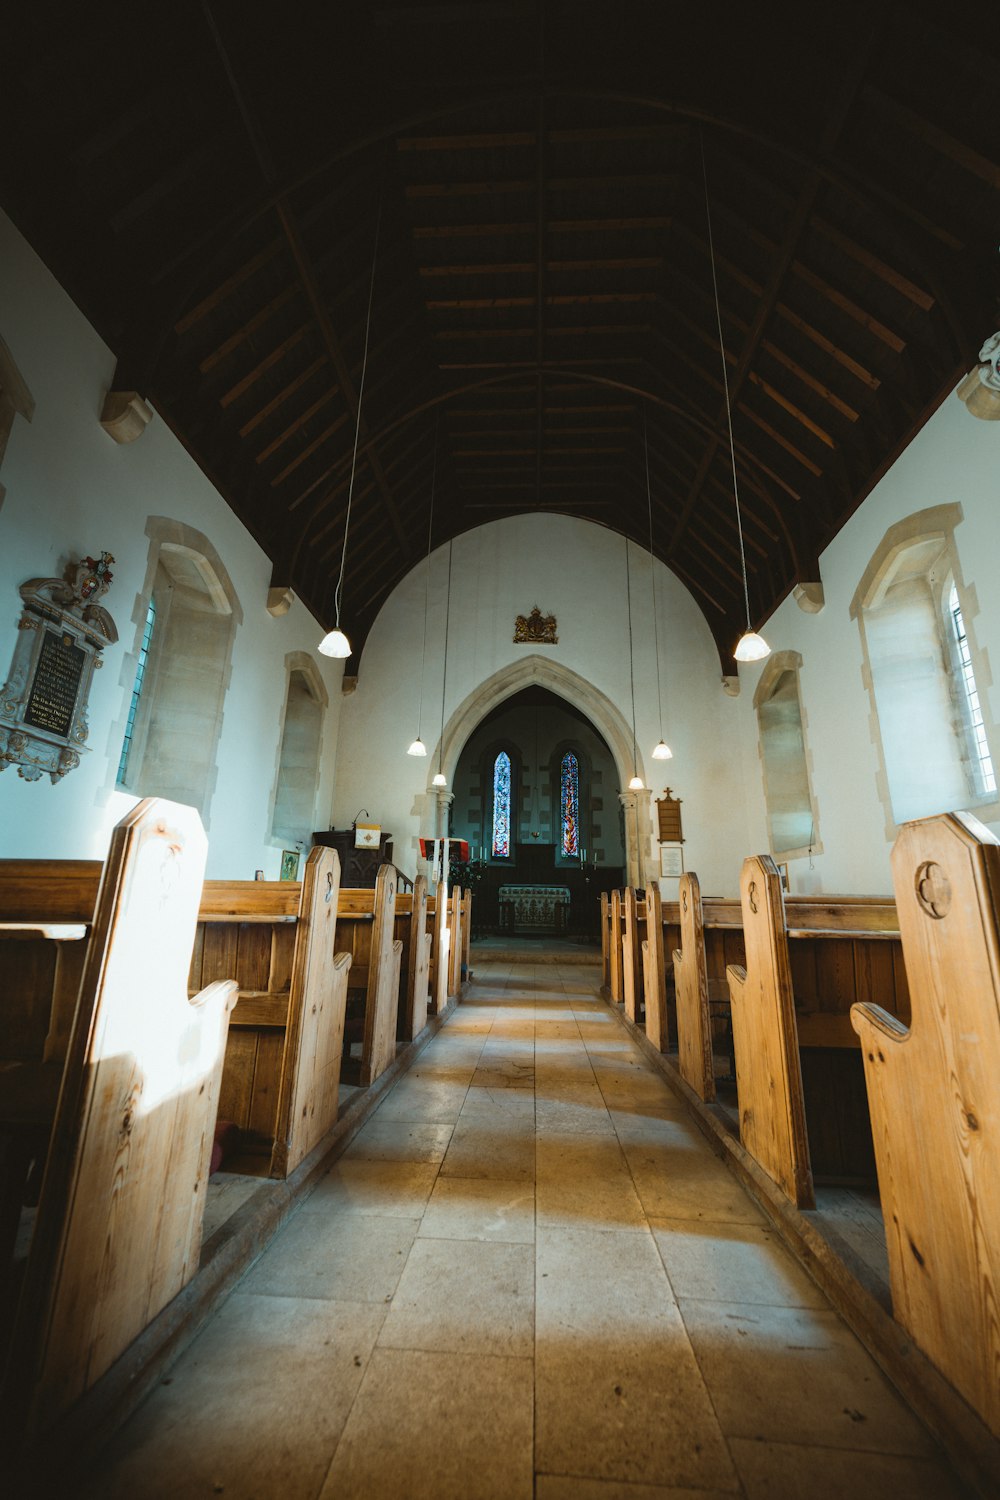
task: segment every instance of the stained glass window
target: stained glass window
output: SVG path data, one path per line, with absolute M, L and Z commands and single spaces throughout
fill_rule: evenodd
M 155 619 L 155 605 L 152 596 L 149 602 L 137 664 L 137 668 L 128 715 L 126 728 L 115 785 L 119 787 L 124 787 L 129 755 L 133 741 L 136 716 L 140 700 Z
M 511 799 L 511 761 L 507 751 L 501 751 L 497 756 L 494 764 L 493 785 L 493 810 L 492 853 L 494 858 L 505 858 L 510 856 Z
M 562 757 L 560 774 L 561 794 L 561 846 L 563 857 L 577 857 L 579 853 L 579 764 L 577 756 L 572 752 L 568 752 Z

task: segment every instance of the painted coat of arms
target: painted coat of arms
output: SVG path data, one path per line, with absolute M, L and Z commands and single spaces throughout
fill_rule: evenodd
M 528 616 L 518 615 L 515 622 L 514 643 L 547 644 L 558 644 L 558 637 L 556 633 L 557 621 L 554 615 L 543 616 L 537 604 Z

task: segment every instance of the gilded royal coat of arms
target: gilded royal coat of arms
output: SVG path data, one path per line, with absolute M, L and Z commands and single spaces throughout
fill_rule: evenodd
M 515 622 L 514 643 L 547 644 L 558 644 L 558 637 L 556 633 L 557 621 L 554 615 L 543 616 L 536 604 L 529 616 L 518 615 Z

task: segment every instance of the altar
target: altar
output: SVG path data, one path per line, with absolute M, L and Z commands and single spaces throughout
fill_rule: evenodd
M 548 933 L 562 934 L 567 928 L 570 909 L 571 893 L 569 887 L 553 885 L 504 885 L 499 888 L 498 897 L 501 932 L 526 935 Z

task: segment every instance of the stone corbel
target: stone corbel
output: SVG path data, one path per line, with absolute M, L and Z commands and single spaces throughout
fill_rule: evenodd
M 962 381 L 957 390 L 958 395 L 972 415 L 983 420 L 1000 420 L 1000 330 L 985 341 L 979 353 L 980 362 Z
M 131 443 L 140 437 L 153 417 L 153 410 L 136 391 L 119 391 L 109 390 L 106 396 L 100 420 L 101 426 L 120 445 Z
M 825 604 L 825 595 L 823 583 L 818 580 L 799 582 L 794 586 L 793 593 L 796 602 L 801 610 L 807 613 L 814 614 L 821 612 Z
M 281 617 L 288 613 L 294 598 L 293 590 L 289 587 L 269 587 L 267 594 L 266 607 L 268 614 L 275 618 Z
M 721 684 L 726 695 L 734 698 L 739 696 L 740 692 L 740 682 L 739 675 L 723 675 L 721 679 Z

